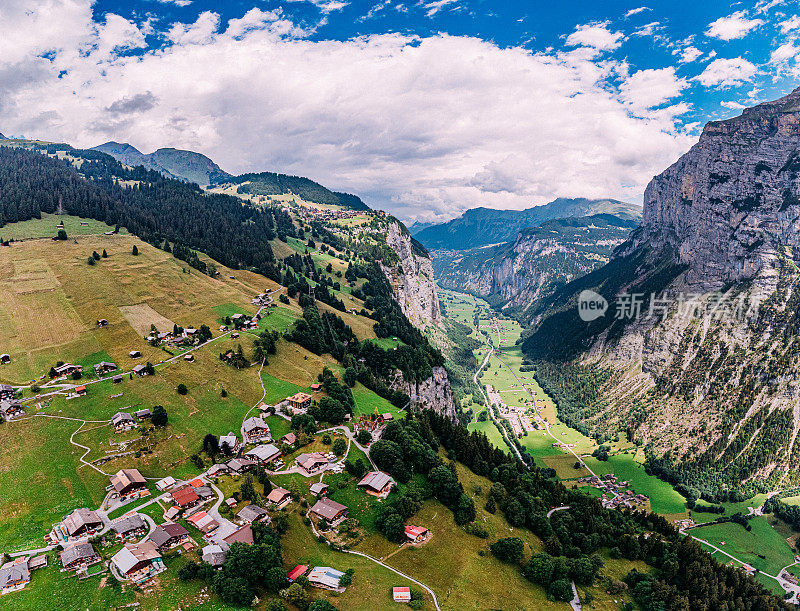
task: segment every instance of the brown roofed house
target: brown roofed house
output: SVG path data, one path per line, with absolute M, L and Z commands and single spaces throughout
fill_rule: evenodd
M 349 509 L 345 506 L 328 498 L 320 498 L 311 509 L 311 512 L 318 517 L 327 521 L 332 524 L 335 524 L 347 517 Z
M 118 495 L 125 495 L 134 491 L 146 488 L 146 480 L 137 469 L 121 469 L 114 475 L 110 477 L 110 481 Z

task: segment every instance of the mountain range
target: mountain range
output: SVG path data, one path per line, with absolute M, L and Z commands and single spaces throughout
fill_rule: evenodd
M 464 250 L 481 246 L 501 243 L 515 240 L 520 231 L 529 227 L 535 227 L 548 220 L 589 216 L 597 214 L 612 214 L 625 220 L 638 220 L 641 216 L 641 206 L 611 199 L 559 198 L 546 204 L 522 210 L 499 210 L 480 207 L 465 211 L 461 216 L 445 223 L 426 227 L 414 232 L 415 237 L 430 250 L 446 249 L 451 250 Z

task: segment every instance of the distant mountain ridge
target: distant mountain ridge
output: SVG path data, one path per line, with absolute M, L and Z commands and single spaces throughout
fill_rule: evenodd
M 479 247 L 468 250 L 434 250 L 432 257 L 437 281 L 442 287 L 468 291 L 483 297 L 496 306 L 502 306 L 505 312 L 512 314 L 525 321 L 539 300 L 550 295 L 572 280 L 587 274 L 608 262 L 614 248 L 626 240 L 638 224 L 635 220 L 623 219 L 607 213 L 590 216 L 547 220 L 539 226 L 520 230 L 516 241 L 489 247 Z
M 231 176 L 205 155 L 191 151 L 172 148 L 161 148 L 149 154 L 144 154 L 132 145 L 110 141 L 95 147 L 91 149 L 109 154 L 120 162 L 132 166 L 142 165 L 148 169 L 158 171 L 166 176 L 196 183 L 204 187 L 223 181 Z
M 144 154 L 131 144 L 111 141 L 91 149 L 108 154 L 120 162 L 130 166 L 142 166 L 159 172 L 168 177 L 196 183 L 202 187 L 216 186 L 226 184 L 238 185 L 237 193 L 267 196 L 292 193 L 307 201 L 322 204 L 337 205 L 352 209 L 365 211 L 370 209 L 358 196 L 346 193 L 335 192 L 308 178 L 270 172 L 249 173 L 236 176 L 224 171 L 212 160 L 203 154 L 191 151 L 172 148 L 161 148 L 149 154 Z
M 499 210 L 480 207 L 468 210 L 459 217 L 445 223 L 427 227 L 415 233 L 415 237 L 430 250 L 444 249 L 455 250 L 462 250 L 515 240 L 520 231 L 529 227 L 537 227 L 547 220 L 574 217 L 582 217 L 600 214 L 611 214 L 622 219 L 639 221 L 642 211 L 641 206 L 611 199 L 559 198 L 547 204 L 522 210 Z

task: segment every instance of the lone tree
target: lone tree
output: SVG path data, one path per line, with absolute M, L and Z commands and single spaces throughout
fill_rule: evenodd
M 204 437 L 203 442 L 203 449 L 206 453 L 208 455 L 212 457 L 216 455 L 220 452 L 219 441 L 216 435 L 209 433 Z
M 104 248 L 101 256 L 103 257 L 101 258 L 108 258 L 108 255 L 106 250 Z
M 101 256 L 97 251 L 93 251 L 92 256 L 96 261 L 100 260 Z
M 162 427 L 167 425 L 168 421 L 168 416 L 166 411 L 163 406 L 157 405 L 153 407 L 151 418 L 151 422 L 156 426 Z
M 63 229 L 59 229 L 57 233 L 57 239 L 60 240 L 67 240 L 68 238 L 66 231 Z
M 139 252 L 137 245 L 133 245 L 132 250 L 132 255 L 134 256 L 138 256 Z
M 339 456 L 343 455 L 347 448 L 347 443 L 345 439 L 341 437 L 337 437 L 333 443 L 332 448 L 333 453 Z
M 185 384 L 181 383 L 180 383 L 177 388 L 177 392 L 182 395 L 186 395 L 188 393 L 188 389 Z
M 88 265 L 94 265 L 95 263 L 95 262 L 94 258 L 90 256 L 87 260 Z

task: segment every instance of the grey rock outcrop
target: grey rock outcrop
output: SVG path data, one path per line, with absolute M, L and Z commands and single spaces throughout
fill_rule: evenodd
M 431 409 L 454 420 L 456 419 L 456 408 L 447 372 L 443 367 L 433 367 L 433 376 L 421 382 L 406 381 L 399 370 L 391 384 L 392 390 L 399 390 L 410 396 L 412 409 Z
M 396 298 L 403 312 L 412 324 L 421 329 L 431 326 L 439 326 L 441 322 L 441 315 L 432 266 L 430 258 L 414 252 L 410 234 L 401 227 L 398 222 L 389 223 L 386 239 L 387 244 L 398 256 L 399 262 L 392 266 L 381 265 L 384 273 L 392 286 Z

